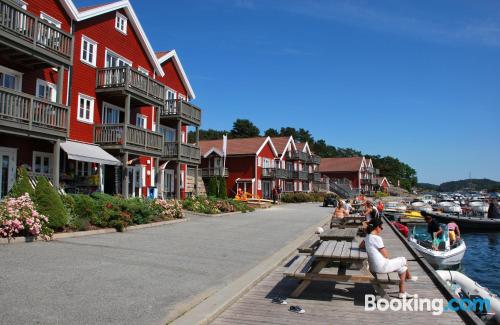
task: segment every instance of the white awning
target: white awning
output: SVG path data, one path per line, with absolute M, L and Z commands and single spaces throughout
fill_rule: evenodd
M 121 165 L 121 162 L 98 146 L 94 145 L 81 143 L 72 141 L 68 141 L 61 143 L 61 147 L 67 154 L 69 159 L 80 161 L 96 163 L 110 165 Z

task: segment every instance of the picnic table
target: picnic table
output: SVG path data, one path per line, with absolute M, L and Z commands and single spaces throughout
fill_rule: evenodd
M 333 240 L 338 240 L 353 241 L 357 234 L 358 230 L 357 228 L 333 228 L 327 230 L 320 234 L 320 239 L 324 241 Z

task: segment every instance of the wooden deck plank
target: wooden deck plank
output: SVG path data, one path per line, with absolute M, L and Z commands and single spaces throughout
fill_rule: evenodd
M 343 248 L 346 243 L 345 241 L 339 241 L 336 246 L 334 251 L 331 256 L 333 257 L 331 258 L 340 258 L 342 253 Z

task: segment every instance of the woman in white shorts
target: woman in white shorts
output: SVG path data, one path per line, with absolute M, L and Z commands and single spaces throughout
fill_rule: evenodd
M 405 289 L 405 280 L 417 281 L 417 277 L 412 276 L 408 268 L 406 258 L 404 257 L 400 257 L 389 259 L 388 252 L 384 245 L 382 238 L 380 234 L 383 229 L 381 220 L 376 219 L 372 219 L 368 225 L 368 234 L 365 239 L 360 245 L 361 248 L 365 247 L 368 255 L 368 262 L 371 271 L 375 273 L 386 273 L 397 272 L 400 278 L 399 289 L 399 298 L 411 298 L 414 296 L 407 293 Z

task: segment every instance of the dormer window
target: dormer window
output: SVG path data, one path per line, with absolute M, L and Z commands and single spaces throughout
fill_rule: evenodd
M 115 27 L 117 30 L 126 35 L 127 33 L 127 18 L 123 15 L 117 12 L 116 14 Z

